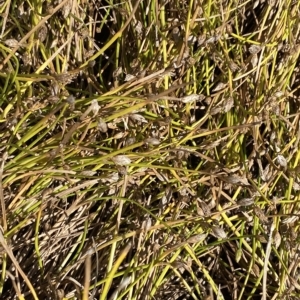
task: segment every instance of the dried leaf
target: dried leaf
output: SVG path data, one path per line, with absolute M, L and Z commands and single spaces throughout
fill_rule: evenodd
M 227 99 L 222 103 L 210 109 L 210 115 L 214 115 L 221 112 L 222 113 L 226 113 L 233 107 L 234 103 L 233 99 L 230 97 Z
M 225 229 L 220 228 L 222 227 L 217 226 L 213 226 L 212 229 L 213 234 L 218 238 L 225 239 L 227 236 L 224 230 Z
M 272 170 L 270 165 L 269 163 L 263 171 L 261 175 L 261 179 L 266 182 L 268 182 L 272 176 Z
M 142 227 L 145 231 L 149 230 L 152 225 L 151 218 L 149 217 L 148 216 L 144 222 L 143 221 Z
M 222 111 L 222 107 L 220 106 L 214 106 L 216 107 L 212 107 L 209 113 L 211 116 L 215 115 L 221 112 Z
M 135 25 L 134 28 L 139 36 L 141 36 L 143 32 L 143 27 L 142 23 L 138 20 L 137 20 Z
M 207 234 L 196 234 L 198 235 L 194 235 L 187 239 L 187 243 L 192 243 L 192 244 L 196 243 L 201 242 L 206 238 Z
M 115 69 L 113 73 L 113 78 L 117 78 L 119 76 L 123 73 L 123 70 L 121 66 L 120 65 L 117 69 L 116 67 L 116 71 Z
M 277 231 L 279 230 L 274 230 L 273 235 L 274 245 L 275 243 L 275 247 L 277 250 L 280 245 L 281 243 L 281 236 L 279 232 Z
M 281 151 L 280 145 L 277 143 L 275 143 L 274 146 L 275 146 L 275 150 L 277 153 Z
M 297 182 L 293 182 L 293 188 L 295 191 L 299 191 L 300 190 L 300 186 Z
M 38 35 L 38 39 L 41 41 L 39 42 L 44 42 L 47 37 L 48 33 L 48 30 L 46 26 L 45 25 L 43 26 L 39 29 Z
M 193 35 L 189 35 L 188 39 L 188 43 L 191 44 L 195 44 L 197 40 L 197 37 Z
M 280 91 L 278 91 L 274 93 L 274 97 L 279 98 L 283 96 L 284 94 L 284 92 Z
M 203 34 L 199 36 L 198 36 L 197 40 L 198 46 L 199 46 L 203 45 L 206 40 L 206 36 L 207 35 Z
M 93 101 L 92 99 L 91 105 L 91 109 L 94 115 L 94 116 L 98 114 L 100 107 L 97 100 L 95 98 Z
M 286 169 L 287 167 L 287 162 L 284 156 L 282 155 L 278 155 L 276 159 L 278 164 L 283 168 Z
M 254 54 L 251 59 L 251 63 L 253 67 L 256 67 L 258 62 L 258 58 L 257 54 Z
M 226 31 L 228 34 L 232 34 L 233 30 L 233 28 L 231 24 L 227 23 L 226 26 Z
M 246 177 L 242 177 L 235 175 L 230 176 L 224 177 L 220 176 L 220 179 L 224 180 L 224 181 L 229 183 L 232 184 L 248 186 L 250 185 Z
M 121 165 L 117 166 L 117 169 L 119 173 L 120 174 L 125 176 L 127 173 L 127 168 L 124 166 L 119 166 Z
M 114 186 L 109 188 L 111 189 L 108 191 L 108 195 L 110 196 L 111 195 L 115 195 L 116 193 L 116 187 Z
M 163 210 L 170 201 L 172 197 L 172 190 L 168 185 L 167 188 L 166 187 L 165 192 L 162 198 L 161 197 L 160 206 L 162 210 Z
M 146 143 L 152 145 L 159 145 L 160 143 L 160 141 L 158 139 L 154 138 L 148 138 L 143 141 Z
M 237 205 L 242 206 L 248 206 L 254 204 L 254 199 L 252 198 L 242 198 L 244 199 L 239 199 L 241 200 L 237 201 Z
M 181 98 L 179 99 L 184 103 L 188 103 L 196 101 L 201 101 L 205 99 L 206 97 L 204 95 L 200 94 L 190 94 L 192 95 L 188 95 Z
M 112 158 L 112 159 L 115 164 L 121 166 L 129 165 L 131 162 L 131 160 L 125 155 L 118 155 Z
M 279 116 L 280 114 L 280 107 L 277 103 L 271 106 L 271 110 L 275 115 Z
M 253 264 L 252 269 L 252 271 L 256 277 L 259 277 L 260 275 L 260 269 L 257 264 Z
M 221 38 L 220 37 L 219 35 L 215 35 L 210 37 L 206 40 L 206 44 L 210 44 L 214 43 Z
M 236 62 L 230 61 L 229 65 L 229 69 L 233 72 L 237 71 L 241 68 L 235 63 Z
M 136 78 L 136 76 L 130 74 L 126 74 L 126 76 L 124 80 L 126 82 L 130 81 Z
M 253 5 L 253 9 L 254 9 L 260 4 L 260 0 L 256 0 Z
M 179 40 L 180 35 L 180 31 L 179 27 L 174 27 L 172 31 L 172 35 L 175 42 L 177 43 Z
M 97 127 L 98 128 L 100 132 L 106 133 L 108 130 L 108 128 L 106 123 L 101 117 L 98 122 Z
M 267 218 L 262 210 L 257 206 L 256 205 L 253 209 L 253 210 L 255 214 L 260 220 L 262 223 L 266 224 L 270 223 L 269 222 L 268 218 Z
M 154 170 L 154 172 L 157 178 L 162 182 L 163 182 L 167 181 L 165 177 L 158 172 L 159 171 Z
M 75 105 L 75 97 L 73 95 L 69 95 L 66 100 L 67 103 L 71 106 Z
M 120 139 L 124 137 L 125 133 L 123 132 L 119 132 L 117 133 L 112 137 L 115 139 Z
M 273 143 L 274 143 L 275 139 L 276 139 L 276 135 L 275 131 L 272 131 L 270 138 L 270 142 Z
M 225 88 L 227 85 L 221 82 L 220 81 L 212 91 L 215 92 L 219 91 Z
M 13 39 L 8 39 L 4 41 L 4 44 L 9 47 L 12 48 L 18 47 L 19 46 L 19 42 L 17 40 Z
M 94 49 L 90 49 L 90 50 L 85 52 L 85 57 L 88 58 L 89 58 L 94 55 L 95 51 Z
M 209 206 L 203 201 L 199 199 L 198 201 L 203 212 L 204 216 L 206 216 L 210 215 L 211 211 Z
M 80 174 L 84 176 L 93 176 L 98 172 L 90 170 L 84 170 L 86 171 L 82 171 Z
M 65 73 L 56 74 L 52 75 L 57 81 L 63 84 L 68 84 L 72 82 L 78 75 L 78 73 L 73 73 L 63 72 Z
M 127 146 L 134 144 L 136 142 L 136 138 L 134 137 L 128 137 L 126 140 L 125 145 L 126 143 L 126 147 Z
M 65 19 L 66 18 L 67 18 L 71 10 L 72 5 L 71 1 L 67 1 L 65 5 L 64 5 L 62 9 L 62 13 Z
M 114 122 L 111 122 L 107 123 L 107 125 L 109 129 L 116 129 L 119 127 L 116 126 L 117 122 L 116 124 L 114 119 Z
M 183 158 L 185 154 L 185 152 L 181 150 L 180 150 L 176 152 L 176 157 L 179 158 L 177 159 L 181 161 Z
M 249 48 L 249 52 L 252 54 L 256 54 L 261 51 L 262 47 L 261 49 L 261 46 L 257 45 L 251 45 Z
M 224 113 L 227 113 L 234 105 L 234 101 L 232 97 L 227 98 L 224 102 L 223 107 Z
M 132 278 L 130 277 L 132 276 L 126 276 L 128 277 L 123 277 L 123 278 L 118 288 L 118 292 L 119 291 L 123 289 L 128 285 L 130 284 Z
M 111 174 L 106 177 L 102 178 L 101 179 L 102 182 L 115 183 L 119 180 L 119 176 L 118 172 L 115 172 Z
M 130 119 L 131 119 L 138 122 L 144 123 L 148 123 L 148 122 L 142 115 L 138 114 L 131 114 L 129 115 Z
M 62 289 L 57 289 L 56 292 L 58 299 L 64 299 L 65 295 L 65 291 Z
M 270 7 L 274 7 L 275 6 L 277 1 L 275 0 L 268 0 L 268 3 Z
M 293 223 L 297 221 L 299 217 L 295 215 L 293 215 L 291 216 L 286 218 L 282 220 L 283 225 L 284 224 L 288 224 Z
M 259 242 L 264 243 L 264 244 L 268 242 L 268 241 L 264 235 L 257 235 L 256 237 Z
M 26 52 L 24 52 L 22 56 L 22 59 L 25 66 L 31 65 L 32 63 L 32 58 L 30 53 Z

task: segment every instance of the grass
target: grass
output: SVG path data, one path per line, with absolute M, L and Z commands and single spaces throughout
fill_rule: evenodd
M 0 141 L 1 262 L 0 299 L 93 299 L 108 300 L 230 299 L 234 300 L 267 299 L 299 299 L 298 267 L 299 257 L 298 221 L 300 181 L 298 175 L 300 131 L 299 126 L 299 1 L 191 0 L 64 1 L 59 2 L 2 0 L 0 7 Z

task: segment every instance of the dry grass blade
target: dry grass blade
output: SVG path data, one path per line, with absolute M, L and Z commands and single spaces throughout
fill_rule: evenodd
M 267 283 L 268 267 L 271 250 L 272 242 L 273 232 L 275 228 L 275 224 L 273 221 L 270 227 L 269 238 L 267 245 L 265 256 L 264 264 L 263 277 L 263 285 L 262 300 L 266 300 L 267 298 L 268 293 L 267 288 Z
M 2 227 L 5 233 L 7 230 L 7 221 L 5 201 L 4 197 L 2 179 L 3 181 L 3 172 L 6 159 L 7 161 L 8 156 L 7 152 L 5 152 L 2 157 L 2 159 L 0 167 L 0 197 L 2 216 Z
M 37 300 L 38 300 L 38 297 L 34 288 L 26 275 L 21 268 L 19 264 L 11 250 L 7 244 L 5 240 L 2 231 L 2 227 L 0 230 L 0 243 L 9 257 L 13 263 L 15 267 L 22 277 L 26 283 L 31 292 L 34 299 Z

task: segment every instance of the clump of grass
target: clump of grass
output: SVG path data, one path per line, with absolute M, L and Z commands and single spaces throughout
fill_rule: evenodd
M 0 58 L 0 147 L 1 151 L 0 180 L 2 268 L 0 283 L 0 294 L 3 299 L 182 299 L 298 299 L 298 241 L 299 179 L 298 174 L 299 112 L 299 3 L 290 1 L 198 1 L 125 1 L 118 3 L 99 1 L 23 2 L 6 0 L 1 7 Z

